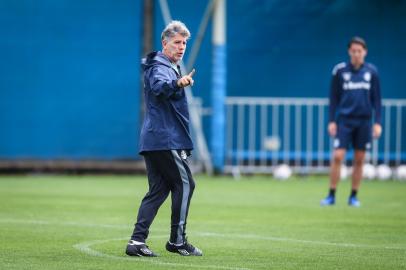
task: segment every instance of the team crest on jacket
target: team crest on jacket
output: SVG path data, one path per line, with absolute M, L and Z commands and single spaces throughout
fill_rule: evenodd
M 365 81 L 370 81 L 371 79 L 371 73 L 369 72 L 365 72 L 363 77 Z
M 345 81 L 349 81 L 351 78 L 351 73 L 349 72 L 346 72 L 342 73 L 342 76 Z

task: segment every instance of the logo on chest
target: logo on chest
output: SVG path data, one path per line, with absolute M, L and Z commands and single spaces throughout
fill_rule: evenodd
M 351 78 L 351 73 L 349 72 L 344 72 L 343 71 L 342 76 L 344 80 L 345 81 L 349 81 Z
M 368 82 L 371 80 L 371 73 L 369 72 L 365 72 L 363 76 L 364 80 Z
M 372 77 L 370 72 L 365 72 L 363 75 L 353 77 L 351 73 L 349 72 L 342 72 L 342 77 L 344 81 L 342 86 L 344 90 L 370 90 L 371 86 L 371 77 Z

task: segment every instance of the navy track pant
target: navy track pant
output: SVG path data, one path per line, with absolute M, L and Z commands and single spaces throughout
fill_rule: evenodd
M 195 183 L 188 165 L 188 161 L 186 157 L 185 151 L 173 150 L 164 150 L 162 151 L 152 151 L 144 152 L 144 157 L 146 165 L 149 185 L 149 191 L 142 200 L 134 230 L 131 239 L 136 241 L 143 242 L 147 239 L 149 233 L 149 229 L 159 209 L 170 193 L 172 201 L 171 230 L 170 243 L 180 244 L 185 241 L 186 229 L 186 222 L 191 198 L 195 187 Z

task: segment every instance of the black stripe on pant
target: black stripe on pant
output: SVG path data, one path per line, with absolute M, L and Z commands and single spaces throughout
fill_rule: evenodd
M 181 158 L 180 151 L 174 150 L 167 150 L 163 151 L 151 151 L 143 153 L 146 165 L 149 185 L 149 191 L 142 200 L 134 230 L 131 239 L 136 241 L 143 242 L 147 239 L 149 232 L 149 228 L 153 221 L 159 209 L 170 193 L 172 201 L 171 229 L 170 242 L 180 244 L 185 240 L 187 219 L 189 208 L 195 185 L 187 160 Z

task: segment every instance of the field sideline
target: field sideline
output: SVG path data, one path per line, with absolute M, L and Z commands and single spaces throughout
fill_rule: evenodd
M 204 176 L 196 176 L 197 185 L 191 207 L 188 228 L 189 241 L 203 250 L 204 257 L 185 258 L 165 251 L 164 246 L 169 234 L 170 210 L 170 199 L 163 205 L 151 229 L 149 246 L 161 256 L 153 259 L 125 257 L 124 248 L 132 230 L 139 204 L 148 187 L 145 176 L 70 176 L 38 175 L 34 176 L 0 176 L 0 269 L 149 269 L 248 269 L 252 270 L 263 269 L 406 269 L 406 182 L 364 182 L 359 196 L 363 206 L 358 209 L 347 207 L 346 202 L 350 186 L 348 181 L 342 183 L 338 191 L 337 206 L 326 208 L 319 207 L 319 201 L 326 193 L 327 185 L 326 178 L 316 177 L 279 182 L 263 176 L 247 177 L 235 182 L 229 177 L 211 178 Z

